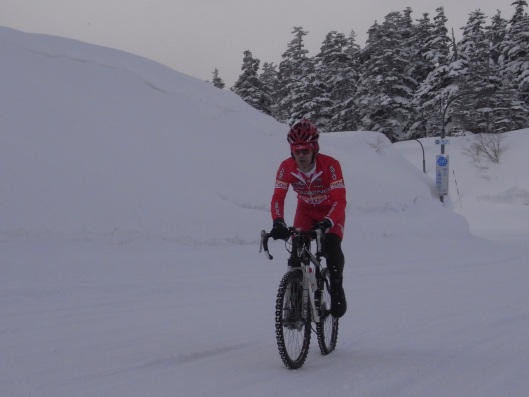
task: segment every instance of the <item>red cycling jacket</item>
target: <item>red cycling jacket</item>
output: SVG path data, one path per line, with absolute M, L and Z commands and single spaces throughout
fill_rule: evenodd
M 271 204 L 271 211 L 272 219 L 284 218 L 284 201 L 290 185 L 297 194 L 298 202 L 293 226 L 307 231 L 313 224 L 326 218 L 330 219 L 334 226 L 328 231 L 337 234 L 343 238 L 343 230 L 345 221 L 346 191 L 340 164 L 337 160 L 327 155 L 317 154 L 315 168 L 308 176 L 298 169 L 296 162 L 292 157 L 283 161 L 278 169 L 274 191 Z

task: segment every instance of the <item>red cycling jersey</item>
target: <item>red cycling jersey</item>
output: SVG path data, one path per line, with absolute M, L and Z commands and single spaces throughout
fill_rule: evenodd
M 283 161 L 278 169 L 273 197 L 272 196 L 271 209 L 272 219 L 284 218 L 284 201 L 290 185 L 297 194 L 298 202 L 293 226 L 302 230 L 309 230 L 313 224 L 327 218 L 332 222 L 333 226 L 328 232 L 338 234 L 343 239 L 343 230 L 345 221 L 346 191 L 340 164 L 337 160 L 327 155 L 317 154 L 314 168 L 310 173 L 306 174 L 299 170 L 294 158 L 289 158 Z

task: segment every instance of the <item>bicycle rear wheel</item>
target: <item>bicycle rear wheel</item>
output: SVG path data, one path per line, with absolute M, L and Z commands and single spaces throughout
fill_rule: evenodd
M 338 335 L 339 319 L 333 317 L 330 313 L 331 306 L 330 285 L 330 279 L 329 270 L 326 268 L 322 270 L 321 275 L 318 281 L 318 289 L 319 299 L 316 299 L 316 304 L 320 317 L 320 322 L 316 323 L 316 331 L 320 350 L 323 355 L 326 355 L 335 350 Z
M 280 283 L 277 294 L 275 314 L 276 338 L 279 351 L 282 360 L 285 366 L 290 369 L 298 369 L 303 365 L 307 357 L 310 344 L 311 330 L 311 321 L 310 306 L 304 316 L 303 311 L 303 297 L 302 274 L 301 270 L 289 270 L 283 277 Z

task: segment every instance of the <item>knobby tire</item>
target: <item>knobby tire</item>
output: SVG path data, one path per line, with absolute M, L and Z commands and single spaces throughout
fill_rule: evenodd
M 319 310 L 320 320 L 316 325 L 316 333 L 321 354 L 326 355 L 335 350 L 337 341 L 338 333 L 339 319 L 333 317 L 330 313 L 331 306 L 330 285 L 330 278 L 328 269 L 324 268 L 318 281 L 318 288 L 316 300 L 316 306 Z
M 289 271 L 283 276 L 278 289 L 275 312 L 276 334 L 276 338 L 279 351 L 282 360 L 285 366 L 290 369 L 298 369 L 303 365 L 307 357 L 310 345 L 311 331 L 311 315 L 310 304 L 308 304 L 305 316 L 303 316 L 302 309 L 303 302 L 302 271 L 293 269 Z

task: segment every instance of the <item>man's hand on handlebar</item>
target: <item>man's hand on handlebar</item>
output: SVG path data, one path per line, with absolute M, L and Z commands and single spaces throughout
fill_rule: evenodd
M 312 226 L 311 231 L 315 231 L 320 230 L 323 236 L 333 225 L 330 219 L 326 218 L 323 219 L 323 220 L 317 223 Z
M 272 229 L 270 233 L 269 232 L 270 236 L 271 237 L 275 240 L 279 239 L 283 240 L 287 240 L 290 237 L 291 233 L 287 226 L 285 222 L 282 218 L 278 218 L 274 220 Z

